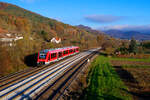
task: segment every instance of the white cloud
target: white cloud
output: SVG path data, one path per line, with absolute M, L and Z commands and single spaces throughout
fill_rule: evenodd
M 106 15 L 87 15 L 89 16 L 85 16 L 85 19 L 88 21 L 99 23 L 106 23 L 115 22 L 121 20 L 125 18 L 124 16 L 120 16 Z
M 111 29 L 116 29 L 120 30 L 130 27 L 129 25 L 113 25 L 109 26 L 103 26 L 98 28 L 101 29 L 106 30 Z

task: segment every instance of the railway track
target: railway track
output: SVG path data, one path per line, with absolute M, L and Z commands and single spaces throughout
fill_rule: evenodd
M 50 67 L 44 69 L 44 70 L 37 72 L 33 73 L 33 74 L 22 79 L 10 85 L 3 86 L 1 87 L 0 94 L 0 98 L 4 100 L 19 99 L 39 99 L 36 97 L 39 97 L 40 99 L 41 93 L 40 91 L 43 91 L 43 89 L 51 85 L 55 82 L 61 77 L 59 76 L 63 77 L 62 75 L 69 70 L 76 68 L 78 67 L 73 67 L 75 63 L 76 64 L 84 58 L 91 54 L 92 50 L 91 52 L 87 51 L 88 52 L 84 52 L 72 57 L 57 64 Z
M 50 95 L 48 99 L 52 98 L 55 99 L 60 100 L 60 99 L 63 95 L 66 90 L 69 91 L 67 90 L 68 88 L 74 80 L 76 80 L 77 77 L 79 73 L 83 70 L 84 66 L 88 63 L 88 59 L 91 59 L 96 53 L 97 55 L 97 52 L 93 52 L 92 54 L 87 57 L 89 58 L 84 59 L 83 62 L 79 62 L 78 66 L 77 64 L 78 67 L 72 71 L 70 72 L 70 76 L 68 76 L 66 80 L 65 79 L 64 83 L 59 86 L 59 88 L 57 88 L 57 91 L 60 91 L 54 94 L 56 95 L 53 95 L 53 97 L 51 96 Z
M 50 100 L 54 99 L 52 100 L 57 100 L 62 96 L 64 92 L 71 83 L 80 72 L 83 68 L 85 64 L 87 64 L 88 59 L 92 59 L 90 58 L 94 56 L 92 55 L 95 55 L 95 52 L 93 52 L 93 53 L 83 58 L 78 62 L 75 64 L 56 80 L 48 87 L 44 90 L 37 96 L 36 96 L 35 100 L 46 100 L 46 99 Z
M 3 88 L 9 85 L 10 84 L 12 84 L 16 82 L 19 82 L 20 79 L 23 79 L 29 76 L 33 75 L 46 69 L 54 65 L 55 64 L 59 63 L 61 61 L 67 60 L 65 59 L 67 58 L 63 59 L 58 62 L 52 63 L 48 65 L 44 65 L 39 67 L 30 68 L 25 70 L 14 73 L 7 76 L 1 77 L 0 80 L 0 91 L 2 87 Z M 72 57 L 71 55 L 70 57 L 66 57 L 68 58 Z M 68 60 L 70 60 L 69 58 Z

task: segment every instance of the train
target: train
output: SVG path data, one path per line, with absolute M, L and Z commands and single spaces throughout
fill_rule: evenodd
M 68 47 L 59 48 L 51 49 L 46 49 L 39 52 L 38 53 L 37 65 L 41 65 L 50 64 L 50 63 L 58 61 L 65 58 L 66 57 L 77 54 L 78 52 L 79 54 L 79 47 L 77 46 L 72 46 Z

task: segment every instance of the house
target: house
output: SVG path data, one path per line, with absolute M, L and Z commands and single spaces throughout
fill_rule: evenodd
M 53 37 L 51 40 L 52 43 L 57 43 L 57 44 L 61 42 L 61 38 L 55 37 L 57 38 Z
M 0 36 L 0 42 L 3 42 L 4 45 L 7 45 L 12 46 L 13 42 L 18 40 L 23 39 L 23 36 L 20 36 L 14 33 L 10 34 L 12 33 L 2 33 L 1 31 Z

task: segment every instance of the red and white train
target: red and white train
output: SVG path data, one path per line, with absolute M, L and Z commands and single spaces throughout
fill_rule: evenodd
M 52 49 L 47 49 L 43 50 L 38 53 L 37 65 L 45 64 L 49 64 L 49 63 L 57 61 L 66 57 L 69 56 L 73 55 L 79 52 L 79 47 L 75 46 L 71 46 L 69 47 L 60 48 Z

